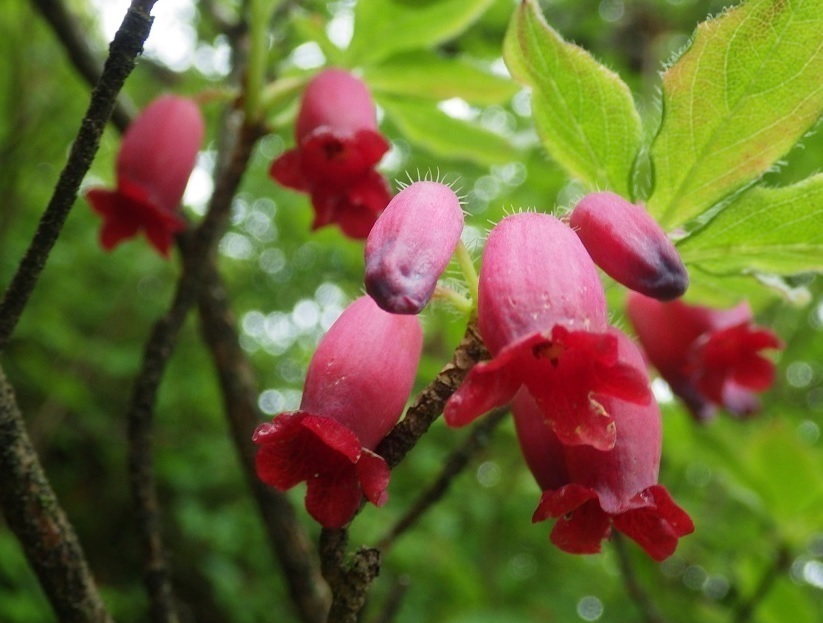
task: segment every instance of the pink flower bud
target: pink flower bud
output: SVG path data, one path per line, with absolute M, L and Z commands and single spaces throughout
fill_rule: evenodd
M 177 213 L 189 177 L 195 165 L 196 157 L 204 136 L 204 122 L 196 104 L 191 100 L 174 96 L 162 96 L 151 103 L 135 120 L 125 133 L 116 162 L 117 189 L 113 191 L 97 188 L 89 190 L 86 196 L 93 209 L 103 217 L 104 221 L 100 236 L 102 246 L 108 251 L 143 230 L 151 243 L 162 255 L 167 256 L 175 233 L 185 229 L 186 223 Z
M 603 288 L 595 267 L 581 242 L 570 228 L 553 216 L 537 213 L 520 213 L 505 218 L 490 232 L 484 253 L 480 276 L 478 304 L 478 320 L 481 334 L 491 353 L 495 355 L 504 347 L 526 336 L 560 324 L 570 330 L 603 331 L 607 326 L 607 310 Z
M 633 204 L 611 192 L 600 192 L 586 195 L 572 211 L 569 222 L 596 264 L 606 273 L 620 283 L 633 290 L 661 300 L 669 300 L 682 295 L 688 287 L 688 274 L 676 249 L 665 233 L 642 206 Z
M 260 446 L 256 459 L 258 476 L 267 484 L 284 491 L 303 481 L 307 482 L 306 507 L 310 515 L 325 527 L 341 527 L 351 519 L 359 506 L 362 496 L 378 506 L 386 502 L 389 470 L 384 460 L 372 451 L 399 419 L 413 386 L 422 346 L 422 330 L 416 317 L 387 314 L 369 298 L 364 296 L 353 302 L 332 326 L 320 342 L 309 366 L 300 410 L 279 415 L 270 423 L 260 425 L 255 432 L 254 441 Z
M 718 310 L 706 307 L 688 305 L 680 301 L 663 303 L 638 294 L 630 294 L 627 305 L 627 315 L 649 360 L 669 384 L 673 392 L 681 398 L 697 420 L 706 420 L 712 418 L 718 405 L 735 415 L 742 416 L 756 412 L 760 405 L 754 393 L 765 391 L 774 381 L 774 364 L 759 353 L 763 350 L 783 348 L 782 342 L 772 331 L 754 325 L 751 308 L 745 302 L 732 309 Z
M 659 408 L 653 400 L 646 405 L 636 405 L 608 396 L 602 398 L 602 407 L 612 414 L 619 431 L 614 447 L 606 452 L 587 446 L 570 446 L 562 444 L 553 431 L 538 404 L 526 390 L 521 388 L 512 403 L 517 434 L 526 461 L 544 493 L 532 520 L 558 519 L 551 533 L 551 541 L 562 550 L 572 553 L 598 553 L 603 539 L 609 537 L 612 526 L 636 541 L 656 560 L 663 560 L 674 552 L 679 538 L 693 531 L 693 525 L 687 514 L 673 502 L 665 488 L 657 484 L 662 440 Z M 612 329 L 618 341 L 619 356 L 639 370 L 643 365 L 642 355 L 626 336 Z
M 316 214 L 313 229 L 333 222 L 338 223 L 346 234 L 358 238 L 365 238 L 376 218 L 391 198 L 386 182 L 374 169 L 389 148 L 389 142 L 378 132 L 375 106 L 364 83 L 349 73 L 339 69 L 326 69 L 313 78 L 304 92 L 295 128 L 297 147 L 284 153 L 271 164 L 270 175 L 283 186 L 310 194 Z
M 431 181 L 418 181 L 408 186 L 394 197 L 373 226 L 365 246 L 366 273 L 365 278 L 366 290 L 383 310 L 400 314 L 415 314 L 420 312 L 428 302 L 460 239 L 464 221 L 463 212 L 458 198 L 449 186 Z
M 491 231 L 485 249 L 479 283 L 478 326 L 493 359 L 476 365 L 446 405 L 444 416 L 450 426 L 465 425 L 490 409 L 507 403 L 522 385 L 526 385 L 563 443 L 591 445 L 602 450 L 613 448 L 616 433 L 612 417 L 602 406 L 601 397 L 606 395 L 646 404 L 651 398 L 645 372 L 619 359 L 617 348 L 617 337 L 607 331 L 605 296 L 595 266 L 572 230 L 555 218 L 544 214 L 525 213 L 506 217 Z

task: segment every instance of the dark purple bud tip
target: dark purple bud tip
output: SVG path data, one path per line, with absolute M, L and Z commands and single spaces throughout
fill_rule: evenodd
M 365 276 L 365 286 L 367 294 L 376 301 L 380 308 L 395 314 L 418 314 L 425 306 L 432 295 L 436 285 L 436 281 L 426 288 L 421 288 L 420 277 L 413 275 L 404 275 L 397 273 L 389 275 L 387 271 L 373 271 Z
M 595 263 L 608 275 L 625 286 L 644 295 L 661 300 L 675 299 L 685 292 L 689 283 L 688 273 L 675 247 L 666 234 L 642 206 L 633 204 L 612 192 L 590 193 L 578 203 L 571 214 L 569 222 Z
M 419 181 L 410 185 L 395 196 L 377 220 L 370 232 L 365 247 L 366 274 L 365 283 L 367 292 L 383 310 L 397 314 L 415 314 L 420 312 L 428 302 L 460 239 L 464 219 L 459 199 L 449 186 L 433 181 Z

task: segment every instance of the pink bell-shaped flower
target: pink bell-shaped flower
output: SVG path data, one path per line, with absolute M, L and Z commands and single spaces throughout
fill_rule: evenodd
M 117 187 L 114 191 L 94 187 L 85 194 L 94 211 L 101 215 L 104 221 L 99 238 L 104 249 L 109 250 L 143 230 L 152 245 L 167 258 L 175 233 L 186 229 L 186 223 L 178 214 L 180 203 L 202 142 L 205 128 L 203 119 L 197 105 L 189 99 L 168 95 L 154 100 L 131 124 L 124 135 L 116 161 Z
M 560 439 L 564 444 L 585 444 L 604 450 L 613 448 L 616 433 L 613 418 L 603 406 L 602 397 L 610 396 L 644 404 L 652 400 L 645 372 L 619 358 L 616 336 L 608 331 L 605 295 L 594 264 L 574 232 L 555 217 L 544 214 L 522 213 L 504 218 L 490 233 L 484 253 L 479 282 L 478 325 L 481 335 L 493 358 L 475 366 L 445 406 L 445 421 L 452 426 L 465 425 L 490 409 L 507 403 L 522 385 L 526 385 Z
M 693 532 L 693 524 L 688 515 L 674 503 L 665 488 L 657 483 L 662 440 L 659 408 L 653 400 L 645 405 L 636 405 L 608 396 L 602 397 L 602 405 L 613 417 L 619 432 L 612 450 L 603 451 L 587 446 L 562 444 L 553 431 L 540 408 L 524 387 L 517 394 L 512 403 L 516 429 L 525 460 L 544 493 L 533 518 L 535 522 L 553 518 L 558 519 L 551 533 L 551 542 L 568 553 L 598 553 L 601 549 L 601 541 L 609 536 L 613 527 L 636 541 L 655 560 L 663 560 L 673 553 L 680 537 Z M 619 356 L 639 370 L 644 364 L 640 353 L 628 337 L 612 328 L 617 339 Z
M 682 295 L 687 289 L 689 280 L 687 271 L 676 249 L 666 234 L 643 206 L 634 204 L 611 192 L 600 192 L 587 195 L 579 202 L 570 215 L 569 224 L 575 231 L 595 263 L 607 274 L 620 283 L 633 290 L 661 300 L 669 300 Z
M 374 169 L 391 145 L 378 131 L 375 106 L 365 83 L 342 69 L 325 69 L 312 79 L 304 92 L 295 128 L 296 147 L 284 153 L 271 164 L 270 175 L 283 186 L 309 194 L 316 214 L 313 229 L 337 222 L 346 235 L 356 238 L 365 238 L 372 224 L 392 197 L 385 179 Z
M 627 315 L 650 362 L 668 383 L 674 393 L 682 399 L 697 420 L 707 420 L 714 416 L 717 406 L 721 406 L 734 415 L 743 416 L 756 412 L 760 406 L 755 394 L 769 389 L 774 379 L 774 364 L 760 353 L 765 349 L 780 349 L 784 345 L 772 331 L 754 325 L 751 308 L 745 302 L 731 309 L 721 310 L 687 304 L 681 301 L 663 303 L 638 294 L 630 294 L 626 309 Z
M 356 300 L 346 309 L 321 340 L 309 366 L 300 409 L 278 415 L 271 423 L 260 424 L 254 434 L 254 441 L 259 447 L 256 461 L 258 476 L 264 482 L 284 492 L 302 481 L 307 481 L 306 509 L 323 527 L 336 528 L 345 525 L 355 513 L 363 496 L 379 507 L 386 502 L 390 471 L 383 458 L 372 452 L 399 419 L 413 386 L 422 346 L 422 331 L 417 317 L 392 315 L 378 308 L 371 298 L 365 296 Z
M 365 259 L 366 263 L 365 282 L 366 290 L 383 310 L 400 314 L 415 314 L 420 312 L 428 302 L 460 239 L 464 221 L 463 212 L 458 198 L 449 186 L 434 181 L 419 181 L 411 184 L 393 198 L 372 228 L 365 245 Z

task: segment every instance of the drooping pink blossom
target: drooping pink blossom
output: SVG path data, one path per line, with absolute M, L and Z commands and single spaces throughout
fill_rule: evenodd
M 653 400 L 645 405 L 634 404 L 608 396 L 602 397 L 602 405 L 613 417 L 619 432 L 612 450 L 603 451 L 584 445 L 565 445 L 560 441 L 532 396 L 523 388 L 516 395 L 512 404 L 517 434 L 526 461 L 544 493 L 533 517 L 534 522 L 557 518 L 551 534 L 552 543 L 568 553 L 598 553 L 601 549 L 601 540 L 609 537 L 613 528 L 635 540 L 655 560 L 663 560 L 674 552 L 679 538 L 693 531 L 693 524 L 688 515 L 673 502 L 666 489 L 657 483 L 662 440 L 659 408 Z M 638 369 L 644 365 L 640 354 L 629 338 L 613 329 L 618 341 L 619 356 Z
M 341 69 L 327 69 L 316 75 L 306 87 L 295 127 L 296 147 L 284 153 L 271 164 L 270 175 L 283 186 L 309 194 L 316 214 L 313 229 L 336 222 L 349 237 L 365 238 L 372 224 L 392 197 L 385 179 L 374 168 L 389 148 L 389 142 L 378 132 L 375 105 L 365 84 L 353 75 Z
M 689 282 L 688 273 L 675 247 L 662 229 L 642 205 L 636 205 L 611 192 L 599 192 L 586 195 L 574 208 L 569 218 L 569 224 L 576 232 L 595 263 L 607 274 L 630 289 L 660 300 L 670 300 L 680 296 L 686 291 Z
M 363 496 L 378 506 L 386 502 L 389 470 L 383 458 L 373 452 L 376 447 L 398 420 L 412 389 L 422 345 L 422 331 L 417 317 L 393 315 L 379 309 L 370 297 L 364 296 L 356 300 L 346 309 L 321 340 L 309 366 L 300 410 L 279 414 L 269 423 L 261 424 L 254 433 L 254 441 L 259 447 L 256 461 L 258 476 L 270 485 L 284 492 L 302 481 L 307 481 L 306 507 L 310 515 L 325 527 L 341 527 L 353 517 Z
M 85 194 L 92 208 L 105 219 L 100 234 L 101 245 L 108 250 L 143 231 L 153 246 L 164 256 L 168 256 L 174 235 L 187 227 L 178 213 L 183 194 L 192 171 L 203 139 L 205 126 L 198 106 L 189 99 L 168 95 L 154 100 L 131 124 L 124 135 L 116 161 L 117 186 L 115 190 L 92 188 Z
M 366 239 L 377 218 L 392 198 L 388 183 L 378 171 L 370 170 L 356 182 L 342 190 L 321 185 L 316 186 L 311 193 L 311 200 L 316 215 L 310 229 L 315 230 L 330 224 L 337 224 L 343 233 L 353 239 Z
M 580 241 L 568 226 L 552 216 L 533 213 L 521 213 L 504 218 L 490 233 L 484 253 L 479 282 L 478 325 L 481 335 L 493 358 L 474 366 L 461 386 L 447 403 L 444 414 L 447 423 L 452 426 L 465 425 L 490 409 L 507 403 L 522 385 L 528 387 L 558 437 L 566 444 L 586 444 L 604 450 L 613 447 L 616 433 L 613 418 L 603 406 L 603 397 L 610 396 L 644 404 L 652 399 L 644 371 L 619 359 L 616 336 L 608 330 L 605 296 L 595 267 Z
M 431 181 L 419 181 L 411 184 L 394 197 L 374 225 L 368 237 L 365 248 L 365 289 L 381 308 L 393 313 L 418 314 L 428 302 L 460 239 L 464 218 L 459 199 L 448 185 Z
M 755 394 L 767 390 L 774 380 L 774 364 L 760 353 L 764 350 L 782 348 L 782 343 L 773 332 L 754 324 L 751 308 L 745 302 L 731 309 L 723 310 L 687 304 L 681 301 L 663 303 L 638 294 L 631 294 L 628 299 L 626 311 L 648 359 L 698 420 L 707 420 L 714 416 L 717 407 L 721 406 L 734 415 L 743 416 L 756 412 L 760 406 Z

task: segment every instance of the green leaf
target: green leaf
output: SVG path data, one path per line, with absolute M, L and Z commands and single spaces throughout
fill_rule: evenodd
M 813 453 L 784 422 L 780 421 L 760 431 L 751 441 L 747 449 L 745 461 L 750 471 L 759 481 L 758 493 L 766 502 L 772 516 L 784 524 L 792 524 L 794 528 L 810 527 L 806 520 L 812 520 L 812 525 L 816 527 L 821 516 L 819 503 L 823 496 L 823 485 L 818 477 L 820 465 Z
M 431 101 L 417 99 L 381 97 L 377 100 L 383 108 L 386 114 L 408 140 L 426 149 L 435 155 L 447 158 L 469 160 L 485 166 L 513 161 L 517 159 L 517 153 L 513 146 L 503 137 L 465 120 L 452 118 L 443 112 Z
M 741 195 L 702 229 L 683 241 L 678 246 L 683 260 L 688 263 L 698 263 L 715 271 L 727 272 L 753 270 L 776 274 L 791 274 L 806 271 L 823 271 L 823 174 L 818 174 L 802 182 L 782 188 L 757 187 Z
M 787 152 L 815 124 L 823 109 L 823 0 L 751 0 L 698 27 L 689 50 L 663 75 L 663 122 L 651 151 L 655 174 L 655 188 L 648 204 L 649 209 L 668 230 L 702 213 L 735 191 L 754 181 Z
M 495 75 L 466 60 L 445 58 L 431 52 L 419 51 L 395 56 L 377 65 L 365 67 L 364 78 L 372 91 L 395 95 L 430 98 L 436 100 L 443 100 L 455 97 L 461 98 L 472 104 L 485 105 L 501 104 L 510 99 L 518 90 L 518 86 L 510 79 Z
M 641 122 L 628 88 L 619 76 L 599 63 L 585 50 L 564 40 L 545 21 L 535 0 L 523 0 L 514 14 L 504 41 L 504 57 L 513 77 L 532 87 L 532 113 L 537 130 L 547 151 L 568 173 L 584 182 L 589 188 L 607 188 L 631 198 L 633 164 L 641 146 L 642 136 Z
M 348 52 L 351 64 L 372 64 L 398 52 L 422 48 L 430 48 L 461 33 L 484 13 L 493 0 L 359 0 L 355 7 L 355 29 Z

